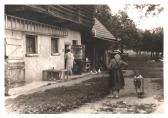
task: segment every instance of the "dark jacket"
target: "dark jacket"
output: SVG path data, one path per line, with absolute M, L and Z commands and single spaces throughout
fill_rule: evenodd
M 110 88 L 119 89 L 120 89 L 124 88 L 125 84 L 124 77 L 123 76 L 122 69 L 120 69 L 124 66 L 125 66 L 129 65 L 125 62 L 121 60 L 117 60 L 114 58 L 110 60 L 109 68 L 110 66 L 109 70 L 110 74 L 109 84 Z

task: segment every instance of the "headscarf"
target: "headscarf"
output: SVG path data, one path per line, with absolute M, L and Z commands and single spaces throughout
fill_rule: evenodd
M 120 61 L 121 60 L 121 56 L 118 54 L 117 53 L 114 57 L 116 61 Z

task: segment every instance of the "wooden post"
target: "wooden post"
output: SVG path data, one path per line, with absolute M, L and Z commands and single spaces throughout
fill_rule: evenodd
M 8 18 L 9 17 L 5 16 L 5 22 L 6 20 L 5 24 L 5 28 L 9 27 L 8 26 Z
M 14 18 L 14 22 L 15 26 L 14 29 L 16 29 L 16 24 L 17 20 L 18 19 Z
M 24 19 L 23 22 L 23 28 L 22 26 L 23 29 L 21 30 L 25 31 L 26 29 L 26 24 Z
M 95 50 L 95 38 L 93 38 L 93 43 L 92 41 L 93 45 L 93 68 L 92 66 L 93 70 L 95 70 L 95 57 L 96 59 L 95 55 L 96 51 Z
M 11 29 L 13 29 L 12 26 L 13 28 L 13 23 L 12 18 L 11 16 Z
M 7 42 L 5 37 L 5 42 L 4 46 L 5 50 L 5 56 L 7 56 L 6 53 L 6 48 Z

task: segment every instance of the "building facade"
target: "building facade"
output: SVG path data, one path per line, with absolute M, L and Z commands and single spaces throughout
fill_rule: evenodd
M 90 31 L 92 26 L 94 22 L 94 6 L 88 6 L 52 5 L 29 5 L 31 6 L 23 5 L 6 5 L 5 8 L 5 54 L 8 58 L 8 67 L 10 79 L 11 84 L 19 83 L 23 83 L 27 82 L 28 83 L 34 81 L 42 81 L 42 72 L 43 70 L 52 68 L 57 69 L 65 69 L 65 62 L 64 58 L 65 52 L 65 48 L 70 47 L 73 45 L 81 45 L 83 39 L 81 35 Z

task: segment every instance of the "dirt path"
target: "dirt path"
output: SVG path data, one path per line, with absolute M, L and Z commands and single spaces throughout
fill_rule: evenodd
M 121 90 L 120 94 L 120 98 L 118 99 L 111 98 L 109 94 L 108 81 L 104 74 L 102 75 L 91 75 L 82 78 L 64 82 L 60 83 L 52 84 L 45 86 L 40 87 L 27 92 L 17 93 L 21 94 L 16 97 L 16 98 L 12 96 L 8 97 L 14 99 L 6 99 L 6 108 L 9 109 L 9 112 L 17 111 L 17 113 L 56 113 L 73 114 L 90 113 L 88 114 L 94 113 L 99 114 L 97 113 L 115 114 L 119 113 L 136 114 L 141 113 L 145 114 L 154 113 L 163 113 L 163 106 L 164 102 L 163 97 L 163 63 L 155 63 L 150 65 L 146 65 L 143 61 L 141 65 L 139 62 L 134 63 L 130 62 L 131 67 L 124 73 L 125 77 L 125 89 Z M 145 95 L 143 99 L 137 98 L 133 83 L 132 72 L 131 68 L 133 69 L 136 67 L 141 72 L 144 77 L 145 91 Z M 90 78 L 95 78 L 91 81 Z M 99 76 L 99 78 L 96 77 Z
M 163 81 L 159 78 L 144 78 L 145 82 L 145 97 L 142 99 L 137 98 L 136 94 L 134 89 L 133 82 L 132 78 L 126 78 L 126 84 L 125 89 L 120 92 L 120 98 L 118 99 L 110 98 L 111 95 L 107 96 L 103 99 L 94 103 L 88 103 L 79 108 L 66 113 L 66 114 L 85 113 L 108 113 L 118 113 L 116 114 L 123 113 L 162 113 L 163 111 L 163 90 L 159 83 L 156 81 Z M 159 105 L 159 109 L 158 107 Z
M 48 81 L 34 82 L 25 86 L 20 87 L 11 89 L 9 91 L 10 96 L 5 97 L 5 100 L 11 98 L 15 98 L 21 95 L 26 95 L 37 92 L 41 92 L 49 89 L 57 88 L 63 86 L 72 86 L 76 84 L 78 84 L 85 81 L 92 79 L 90 78 L 101 77 L 108 77 L 109 75 L 105 73 L 101 73 L 103 74 L 88 74 L 85 76 L 81 76 L 77 79 L 74 79 L 77 77 L 71 78 L 67 81 L 58 82 Z

